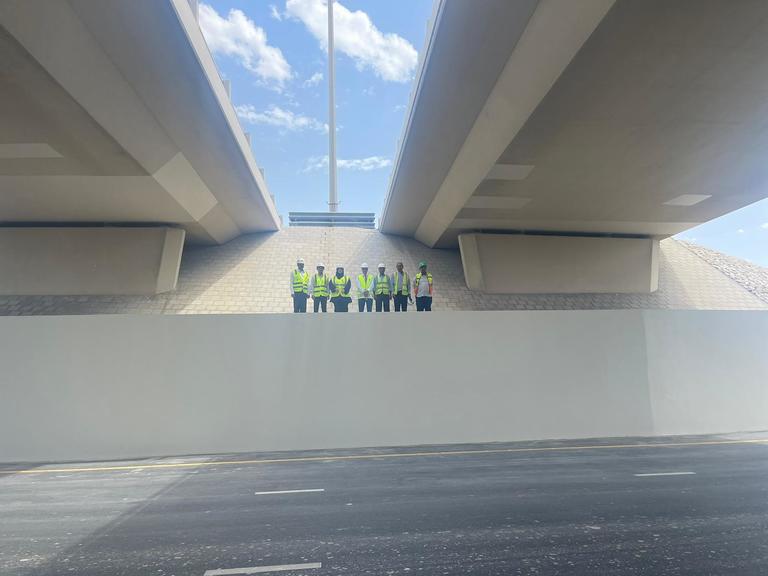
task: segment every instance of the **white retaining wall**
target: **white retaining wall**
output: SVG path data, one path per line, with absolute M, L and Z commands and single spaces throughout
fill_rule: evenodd
M 82 460 L 199 453 L 520 440 L 529 439 L 727 432 L 768 429 L 768 312 L 715 311 L 531 311 L 369 315 L 81 316 L 0 318 L 0 461 Z

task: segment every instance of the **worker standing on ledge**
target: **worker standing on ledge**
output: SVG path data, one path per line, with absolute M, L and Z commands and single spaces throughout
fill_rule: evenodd
M 328 277 L 324 272 L 324 263 L 319 263 L 316 268 L 317 270 L 316 274 L 311 277 L 309 288 L 309 292 L 312 296 L 313 300 L 313 309 L 316 314 L 321 307 L 323 313 L 327 312 L 327 304 L 329 293 L 329 287 L 330 281 Z
M 361 274 L 358 275 L 357 280 L 357 287 L 358 309 L 359 312 L 372 312 L 373 298 L 373 288 L 374 276 L 367 273 L 369 269 L 367 263 L 362 263 L 361 268 Z
M 331 301 L 334 305 L 334 312 L 348 312 L 348 305 L 352 300 L 349 295 L 351 290 L 351 281 L 344 273 L 344 268 L 340 266 L 336 268 L 336 274 L 331 281 Z
M 385 263 L 380 263 L 378 266 L 378 274 L 374 279 L 373 289 L 376 303 L 376 312 L 390 312 L 390 301 L 392 293 L 392 283 L 391 279 L 386 273 Z
M 290 282 L 291 293 L 293 300 L 293 313 L 306 313 L 307 301 L 309 294 L 309 274 L 304 269 L 304 259 L 298 258 L 296 264 L 297 268 L 291 273 Z
M 427 264 L 424 260 L 419 263 L 420 272 L 416 274 L 414 281 L 414 293 L 417 311 L 431 311 L 433 288 L 433 279 L 431 274 L 427 270 Z
M 409 301 L 413 302 L 410 292 L 410 279 L 408 275 L 404 270 L 403 263 L 397 261 L 396 270 L 393 274 L 392 277 L 395 313 L 401 311 L 406 312 Z

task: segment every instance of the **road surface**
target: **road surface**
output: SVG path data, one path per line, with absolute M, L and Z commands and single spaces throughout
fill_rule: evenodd
M 339 575 L 559 575 L 768 575 L 768 440 L 768 433 L 755 435 L 443 446 L 271 454 L 242 454 L 98 463 L 0 467 L 0 575 L 138 575 L 215 576 L 268 573 L 314 576 Z

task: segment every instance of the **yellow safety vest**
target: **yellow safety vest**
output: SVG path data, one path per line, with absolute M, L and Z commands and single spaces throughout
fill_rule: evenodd
M 380 275 L 376 277 L 376 284 L 375 295 L 389 295 L 390 291 L 389 276 L 386 275 L 382 276 Z
M 415 275 L 414 294 L 417 295 L 418 293 L 418 288 L 420 281 L 422 277 L 422 273 L 420 272 Z M 427 271 L 427 279 L 429 286 L 429 292 L 430 296 L 432 295 L 433 279 L 431 273 Z
M 357 290 L 358 298 L 361 299 L 366 298 L 363 292 L 367 291 L 369 294 L 368 298 L 370 298 L 373 284 L 374 276 L 370 274 L 366 277 L 362 274 L 358 274 L 358 283 Z
M 295 294 L 308 294 L 309 275 L 307 271 L 300 272 L 297 268 L 293 274 L 293 289 Z
M 329 297 L 328 278 L 325 274 L 322 276 L 314 275 L 314 282 L 313 297 Z
M 408 289 L 409 277 L 407 273 L 403 271 L 402 278 L 402 285 L 398 288 L 398 272 L 393 273 L 393 278 L 394 294 L 396 295 L 400 294 L 405 295 L 409 295 Z
M 334 276 L 332 279 L 333 288 L 332 297 L 345 296 L 349 294 L 346 291 L 346 285 L 349 279 L 346 275 L 341 278 Z

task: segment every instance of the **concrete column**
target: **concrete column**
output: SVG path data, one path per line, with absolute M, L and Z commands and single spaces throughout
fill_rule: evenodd
M 459 241 L 466 283 L 470 289 L 490 293 L 651 293 L 658 289 L 658 240 L 651 238 L 631 238 L 504 234 L 461 234 Z
M 150 295 L 175 290 L 185 235 L 185 230 L 168 227 L 106 227 L 72 228 L 68 227 L 28 228 L 0 228 L 0 295 Z

